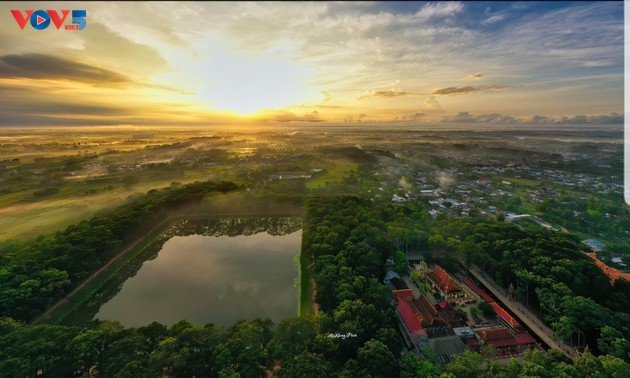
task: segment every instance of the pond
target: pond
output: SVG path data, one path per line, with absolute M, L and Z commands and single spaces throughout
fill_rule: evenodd
M 227 326 L 241 320 L 269 317 L 274 323 L 297 315 L 298 301 L 298 267 L 297 263 L 301 245 L 301 220 L 294 218 L 263 218 L 253 219 L 233 218 L 207 221 L 183 221 L 176 223 L 134 260 L 128 264 L 129 268 L 105 286 L 103 290 L 73 316 L 63 323 L 80 323 L 77 319 L 89 317 L 104 320 L 118 321 L 126 326 L 143 326 L 155 321 L 170 326 L 184 318 L 194 324 L 212 323 Z

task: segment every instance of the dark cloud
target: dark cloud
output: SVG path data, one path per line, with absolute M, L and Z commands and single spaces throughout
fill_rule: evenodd
M 441 122 L 454 123 L 486 123 L 509 124 L 522 123 L 522 120 L 515 118 L 511 116 L 497 113 L 482 114 L 478 115 L 474 115 L 468 112 L 461 112 L 454 116 L 448 116 L 443 118 Z
M 378 91 L 370 91 L 368 94 L 358 97 L 358 99 L 362 99 L 372 97 L 391 98 L 395 97 L 410 96 L 416 96 L 420 94 L 418 93 L 408 92 L 404 91 L 386 90 L 382 90 Z
M 480 80 L 483 76 L 483 74 L 481 73 L 474 73 L 476 74 L 471 74 L 466 77 L 469 79 L 476 80 Z
M 580 115 L 570 116 L 550 117 L 538 115 L 535 115 L 524 122 L 536 124 L 624 124 L 624 114 L 612 113 L 608 115 Z
M 319 105 L 315 105 L 315 107 L 325 109 L 340 109 L 345 107 L 343 106 L 337 105 L 333 105 L 317 104 Z
M 419 112 L 415 112 L 417 113 L 410 114 L 406 114 L 398 118 L 398 120 L 405 121 L 419 121 L 421 120 L 426 116 L 425 113 Z
M 492 113 L 475 115 L 468 112 L 461 112 L 453 116 L 447 116 L 442 119 L 442 122 L 449 123 L 469 123 L 492 124 L 623 124 L 624 120 L 623 114 L 615 113 L 608 115 L 588 115 L 564 116 L 552 117 L 539 115 L 535 115 L 529 118 L 518 118 L 504 114 Z
M 0 58 L 0 78 L 7 78 L 53 79 L 60 80 L 68 80 L 97 85 L 108 86 L 115 86 L 134 83 L 132 79 L 119 73 L 95 66 L 45 54 L 33 54 L 11 55 L 5 55 Z
M 262 121 L 281 122 L 306 122 L 310 123 L 315 122 L 320 122 L 324 121 L 318 111 L 314 111 L 299 115 L 292 112 L 286 111 L 281 111 L 279 112 L 275 112 L 267 116 L 265 116 L 261 119 Z
M 509 87 L 498 85 L 491 85 L 487 86 L 473 86 L 455 87 L 437 88 L 432 91 L 430 95 L 452 95 L 473 93 L 478 92 L 490 90 L 498 91 L 507 89 Z

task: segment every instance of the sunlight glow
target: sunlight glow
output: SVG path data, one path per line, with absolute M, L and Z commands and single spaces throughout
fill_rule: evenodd
M 304 66 L 290 60 L 282 52 L 275 50 L 252 54 L 237 53 L 224 49 L 213 49 L 193 70 L 194 79 L 193 90 L 198 101 L 206 102 L 211 109 L 232 111 L 242 114 L 251 114 L 266 108 L 280 108 L 305 101 L 310 97 L 309 92 L 318 93 L 307 89 L 308 72 Z

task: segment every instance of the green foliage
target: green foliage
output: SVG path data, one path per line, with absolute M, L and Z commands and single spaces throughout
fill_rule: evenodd
M 518 259 L 527 269 L 511 277 L 526 280 L 533 298 L 540 297 L 547 310 L 557 309 L 557 334 L 571 338 L 580 329 L 602 330 L 597 347 L 608 355 L 598 357 L 586 352 L 572 361 L 553 349 L 548 354 L 528 350 L 521 365 L 514 359 L 504 366 L 492 361 L 493 348 L 484 348 L 485 358 L 469 350 L 439 370 L 431 361 L 421 360 L 410 354 L 398 359 L 403 345 L 396 330 L 393 310 L 388 305 L 387 288 L 379 282 L 383 261 L 390 253 L 383 223 L 368 219 L 379 214 L 373 205 L 353 197 L 313 200 L 306 214 L 304 249 L 312 259 L 318 289 L 325 291 L 321 298 L 328 305 L 327 310 L 314 317 L 287 319 L 274 327 L 268 319 L 241 322 L 226 328 L 210 324 L 200 326 L 183 320 L 168 328 L 157 323 L 138 328 L 125 328 L 115 322 L 91 321 L 83 328 L 53 325 L 27 326 L 10 318 L 0 317 L 0 376 L 10 377 L 35 376 L 39 370 L 46 376 L 151 377 L 167 375 L 173 377 L 261 377 L 273 372 L 279 377 L 474 377 L 628 377 L 630 366 L 622 359 L 627 357 L 627 330 L 622 315 L 614 314 L 591 298 L 572 295 L 576 284 L 531 273 L 543 271 L 532 268 L 525 249 L 515 254 L 501 238 L 518 235 L 512 228 L 493 230 L 495 242 L 480 241 L 497 260 L 487 257 L 479 263 L 494 270 L 499 276 L 505 274 L 502 264 L 511 267 L 501 256 Z M 23 290 L 53 292 L 57 288 L 49 283 L 65 279 L 58 271 L 47 269 L 37 277 L 22 281 Z M 462 230 L 455 227 L 443 229 L 451 248 L 476 228 L 465 226 Z M 558 285 L 558 296 L 553 296 L 554 285 Z M 562 263 L 566 269 L 574 269 L 570 264 Z M 517 247 L 524 248 L 527 243 L 520 243 Z
M 604 325 L 610 325 L 623 334 L 630 333 L 630 290 L 621 279 L 613 288 L 609 279 L 593 262 L 591 258 L 582 253 L 582 245 L 576 237 L 568 234 L 538 229 L 522 229 L 513 224 L 445 218 L 438 221 L 433 233 L 429 238 L 442 248 L 455 252 L 467 263 L 473 261 L 506 288 L 511 284 L 515 287 L 516 298 L 540 311 L 544 321 L 553 326 L 556 336 L 574 345 L 582 347 L 586 345 L 597 352 L 600 331 Z
M 298 317 L 284 320 L 280 322 L 276 328 L 274 335 L 268 346 L 269 353 L 276 358 L 278 363 L 282 365 L 292 360 L 296 356 L 307 350 L 314 340 L 318 332 L 318 325 L 315 319 L 311 317 Z
M 627 334 L 625 337 L 621 332 L 610 326 L 606 325 L 601 328 L 601 335 L 598 341 L 598 347 L 601 352 L 630 362 L 630 341 Z
M 333 371 L 331 363 L 320 355 L 311 353 L 305 351 L 301 354 L 290 360 L 280 371 L 278 375 L 279 378 L 287 377 L 288 378 L 296 377 L 313 378 L 327 377 L 331 376 Z
M 98 216 L 51 235 L 45 236 L 26 242 L 7 243 L 0 253 L 0 316 L 9 316 L 15 319 L 28 321 L 48 308 L 53 302 L 66 294 L 115 255 L 123 245 L 150 228 L 156 222 L 164 218 L 169 211 L 180 205 L 200 200 L 208 193 L 233 191 L 237 188 L 236 184 L 224 182 L 220 183 L 204 182 L 158 190 L 151 190 L 146 195 L 137 197 L 130 202 L 109 214 Z
M 466 350 L 464 354 L 455 356 L 454 360 L 445 367 L 445 372 L 454 374 L 458 378 L 475 378 L 480 376 L 482 371 L 483 359 L 480 354 Z
M 383 343 L 377 340 L 369 340 L 365 345 L 358 349 L 357 358 L 360 365 L 365 369 L 368 376 L 375 377 L 397 377 L 397 364 L 394 356 Z
M 433 364 L 427 361 L 419 359 L 412 354 L 405 354 L 402 358 L 400 362 L 400 371 L 399 378 L 434 378 L 440 375 L 439 369 Z
M 496 313 L 492 306 L 487 302 L 486 301 L 482 301 L 478 306 L 478 308 L 485 317 L 491 318 L 497 315 L 496 314 Z
M 404 275 L 408 274 L 409 270 L 407 261 L 407 257 L 405 253 L 401 251 L 396 251 L 394 255 L 394 259 L 395 269 L 397 273 Z

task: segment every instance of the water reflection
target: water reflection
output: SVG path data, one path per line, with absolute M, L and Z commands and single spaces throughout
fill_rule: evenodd
M 128 327 L 146 325 L 154 321 L 169 325 L 183 319 L 200 324 L 211 323 L 230 325 L 241 319 L 251 319 L 257 317 L 270 317 L 274 322 L 297 315 L 297 289 L 294 285 L 297 275 L 296 257 L 299 253 L 301 242 L 301 230 L 279 236 L 273 236 L 265 232 L 244 236 L 209 236 L 195 235 L 171 237 L 164 245 L 156 258 L 145 262 L 135 276 L 126 280 L 118 294 L 99 308 L 96 318 L 104 320 L 117 320 Z

